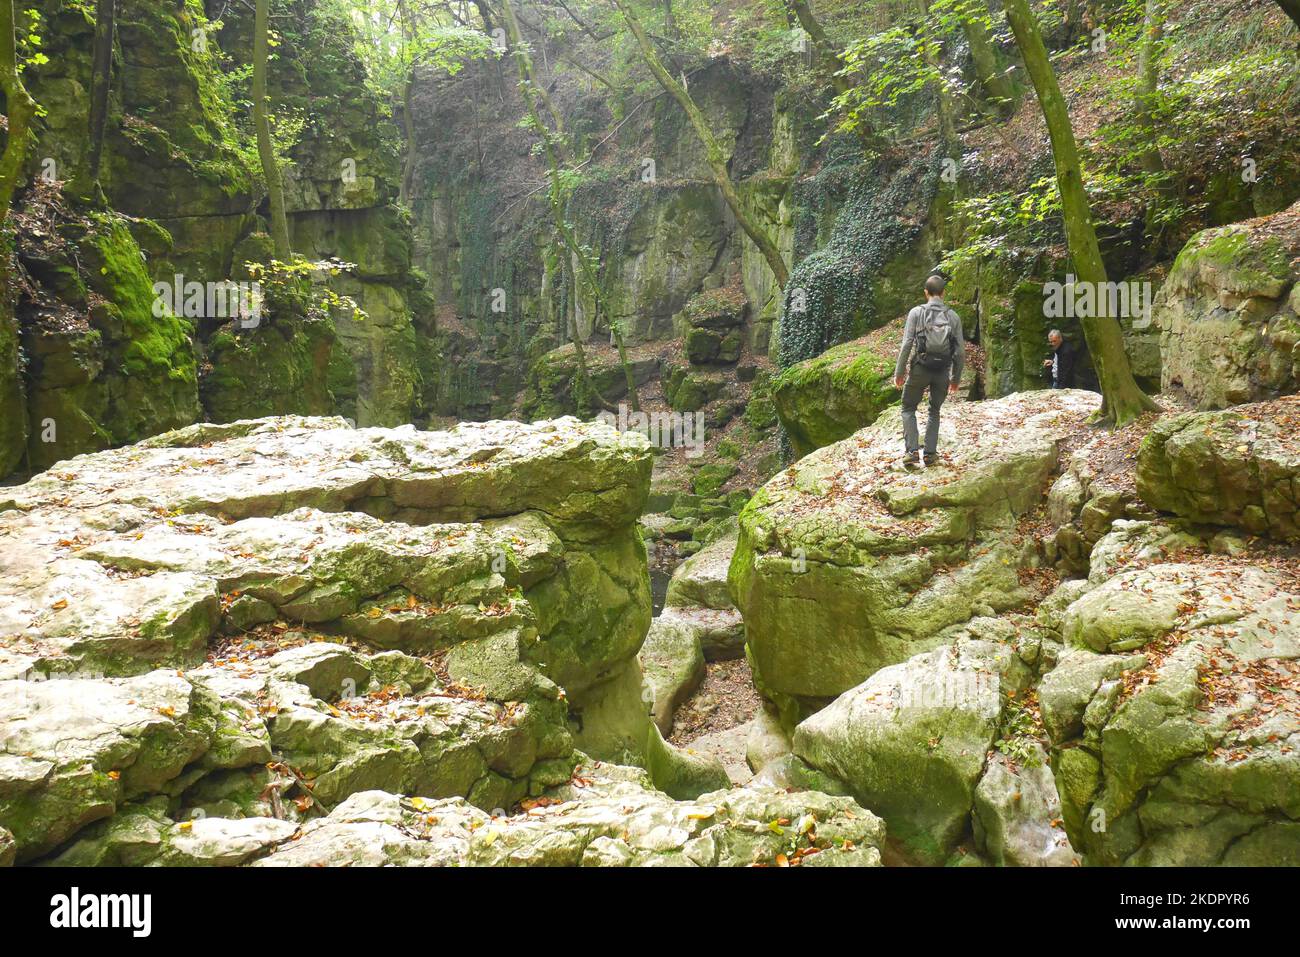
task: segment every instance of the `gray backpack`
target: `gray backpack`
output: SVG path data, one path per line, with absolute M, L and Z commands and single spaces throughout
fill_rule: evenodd
M 945 368 L 952 363 L 955 354 L 954 317 L 949 307 L 928 304 L 922 307 L 923 311 L 916 341 L 915 361 L 925 368 L 937 371 Z

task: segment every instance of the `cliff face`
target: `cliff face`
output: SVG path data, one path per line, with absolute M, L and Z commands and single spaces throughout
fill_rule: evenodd
M 47 62 L 29 67 L 27 84 L 44 111 L 30 155 L 30 185 L 19 201 L 15 316 L 0 327 L 0 394 L 6 424 L 0 432 L 0 470 L 39 469 L 80 452 L 128 442 L 197 420 L 222 421 L 275 412 L 340 413 L 361 423 L 395 425 L 420 417 L 421 344 L 412 316 L 427 315 L 420 280 L 412 268 L 410 224 L 395 202 L 400 168 L 384 106 L 366 87 L 363 67 L 353 54 L 351 28 L 310 2 L 293 5 L 271 71 L 271 100 L 287 124 L 302 124 L 283 170 L 294 251 L 311 260 L 337 259 L 353 266 L 325 276 L 333 294 L 353 300 L 361 311 L 307 309 L 301 301 L 268 301 L 259 323 L 235 322 L 201 293 L 196 306 L 186 301 L 192 286 L 254 279 L 245 264 L 269 262 L 264 190 L 245 124 L 249 16 L 230 9 L 220 25 L 206 20 L 197 0 L 179 6 L 123 0 L 118 9 L 114 66 L 99 199 L 92 197 L 87 178 L 87 135 L 93 26 L 89 9 L 48 0 L 38 7 Z M 165 284 L 167 308 L 157 307 L 156 283 Z
M 718 139 L 742 200 L 791 263 L 791 279 L 783 296 L 756 248 L 733 219 L 709 175 L 701 145 L 677 105 L 656 88 L 612 88 L 573 60 L 608 66 L 608 51 L 582 37 L 536 38 L 530 41 L 549 52 L 548 95 L 582 157 L 567 215 L 598 260 L 604 294 L 629 341 L 661 358 L 658 379 L 669 402 L 683 363 L 692 364 L 690 301 L 715 290 L 740 290 L 744 303 L 739 369 L 754 361 L 786 367 L 889 324 L 917 300 L 920 283 L 941 262 L 953 278 L 948 297 L 983 350 L 977 394 L 995 396 L 1041 387 L 1046 335 L 1053 326 L 1082 343 L 1082 326 L 1073 311 L 1047 316 L 1045 286 L 1067 283 L 1072 270 L 1050 194 L 1051 158 L 1037 101 L 1024 95 L 1001 127 L 993 129 L 975 112 L 957 150 L 942 146 L 933 128 L 933 105 L 925 96 L 907 95 L 887 111 L 898 141 L 885 155 L 865 162 L 855 138 L 831 129 L 826 93 L 815 85 L 732 54 L 692 63 L 686 70 L 689 89 Z M 541 198 L 547 180 L 508 59 L 472 65 L 452 79 L 419 74 L 413 98 L 415 262 L 429 276 L 441 361 L 426 384 L 429 406 L 440 415 L 471 418 L 566 404 L 567 376 L 550 396 L 519 398 L 520 383 L 554 379 L 552 351 L 578 333 L 602 340 L 608 331 L 592 328 L 592 304 L 575 291 L 574 265 L 557 245 Z M 1224 126 L 1230 101 L 1249 112 L 1264 93 L 1248 85 L 1208 94 L 1195 134 L 1179 127 L 1169 161 L 1183 181 L 1179 197 L 1162 210 L 1142 209 L 1106 174 L 1132 144 L 1115 144 L 1126 106 L 1106 86 L 1125 65 L 1076 52 L 1060 57 L 1061 81 L 1077 111 L 1078 136 L 1099 172 L 1096 203 L 1102 249 L 1112 281 L 1141 288 L 1145 313 L 1122 317 L 1134 371 L 1144 388 L 1161 388 L 1161 331 L 1148 320 L 1164 277 L 1182 245 L 1197 229 L 1279 211 L 1300 197 L 1294 132 L 1288 122 Z M 1166 67 L 1171 86 L 1195 88 L 1210 65 L 1182 52 Z M 1240 146 L 1266 175 L 1243 180 L 1240 164 L 1222 159 Z M 958 42 L 948 51 L 974 86 L 968 51 Z
M 85 170 L 93 26 L 85 5 L 45 0 L 37 6 L 48 61 L 30 66 L 26 79 L 43 110 L 18 211 L 16 315 L 0 319 L 0 472 L 39 470 L 71 454 L 133 441 L 181 423 L 281 413 L 341 414 L 363 425 L 600 411 L 595 397 L 576 395 L 574 359 L 564 352 L 575 331 L 587 340 L 602 396 L 617 403 L 624 389 L 600 322 L 540 199 L 547 179 L 508 58 L 488 56 L 450 77 L 428 66 L 416 69 L 409 116 L 374 90 L 356 53 L 352 23 L 314 0 L 285 3 L 270 73 L 272 102 L 287 154 L 283 178 L 295 253 L 345 263 L 268 300 L 264 322 L 245 325 L 202 305 L 151 318 L 156 297 L 145 285 L 254 280 L 247 264 L 271 260 L 260 167 L 247 130 L 249 15 L 240 5 L 120 3 L 101 198 L 91 198 Z M 690 91 L 719 140 L 743 203 L 792 265 L 785 293 L 712 184 L 701 144 L 676 104 L 653 86 L 608 81 L 608 50 L 584 35 L 535 39 L 553 102 L 580 157 L 567 216 L 596 259 L 604 295 L 633 348 L 637 384 L 674 411 L 701 411 L 713 429 L 726 429 L 764 389 L 768 375 L 892 323 L 915 301 L 921 280 L 945 260 L 953 276 L 949 296 L 983 351 L 974 394 L 994 396 L 1040 387 L 1046 332 L 1056 325 L 1081 342 L 1078 319 L 1044 315 L 1045 283 L 1066 283 L 1071 269 L 1041 185 L 1051 166 L 1036 103 L 1026 96 L 1002 128 L 972 123 L 953 159 L 933 133 L 933 103 L 908 94 L 890 111 L 896 146 L 867 162 L 853 136 L 831 130 L 824 85 L 740 53 L 699 58 L 685 67 Z M 1236 132 L 1206 125 L 1216 149 L 1169 148 L 1188 184 L 1168 222 L 1152 225 L 1149 209 L 1099 206 L 1106 264 L 1117 283 L 1151 283 L 1153 300 L 1183 240 L 1198 228 L 1281 210 L 1300 194 L 1294 140 L 1286 123 Z M 1195 395 L 1220 358 L 1207 324 L 1217 293 L 1181 271 L 1152 325 L 1125 320 L 1131 359 L 1144 386 L 1183 385 Z M 1070 54 L 1059 65 L 1084 143 L 1106 159 L 1103 64 Z M 1225 175 L 1219 158 L 1246 135 L 1258 182 Z M 1039 219 L 991 241 L 987 226 L 1025 203 Z M 1257 371 L 1254 396 L 1290 390 L 1289 371 Z M 953 43 L 953 63 L 971 78 L 968 51 Z M 1180 61 L 1170 72 L 1182 84 L 1198 65 Z M 1286 321 L 1268 320 L 1277 342 L 1289 343 Z M 398 202 L 405 166 L 411 195 Z

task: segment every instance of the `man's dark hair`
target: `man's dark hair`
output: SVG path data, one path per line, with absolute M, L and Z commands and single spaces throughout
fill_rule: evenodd
M 925 289 L 928 294 L 935 296 L 941 296 L 945 291 L 947 282 L 942 276 L 936 275 L 932 275 L 925 281 Z

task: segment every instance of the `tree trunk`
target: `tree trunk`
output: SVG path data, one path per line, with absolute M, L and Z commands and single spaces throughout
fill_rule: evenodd
M 1015 110 L 1016 86 L 1002 64 L 988 27 L 984 20 L 976 16 L 962 16 L 962 23 L 978 78 L 987 98 L 995 101 L 996 112 L 1003 117 L 1009 117 Z
M 522 43 L 522 38 L 511 0 L 502 0 L 502 14 L 519 73 L 520 87 L 533 122 L 538 128 L 547 162 L 549 183 L 548 202 L 557 231 L 572 257 L 578 262 L 581 275 L 592 295 L 598 314 L 603 308 L 615 339 L 628 390 L 629 404 L 632 411 L 640 411 L 639 397 L 632 369 L 621 330 L 606 304 L 588 254 L 580 245 L 566 216 L 565 201 L 560 180 L 560 164 L 552 134 L 542 123 L 537 85 L 534 81 L 532 62 Z M 600 394 L 591 379 L 580 332 L 575 321 L 569 337 L 574 345 L 580 380 L 606 411 L 614 411 L 613 405 Z
M 5 147 L 0 162 L 0 230 L 7 225 L 11 204 L 26 162 L 30 126 L 38 108 L 23 84 L 18 69 L 16 49 L 14 8 L 12 0 L 0 0 L 0 90 L 4 95 L 8 117 L 8 124 Z M 7 288 L 9 271 L 7 267 L 2 270 Z
M 111 84 L 113 48 L 114 41 L 115 0 L 96 0 L 96 19 L 92 63 L 92 87 L 90 115 L 89 181 L 93 185 L 98 183 L 107 118 L 109 96 Z
M 673 5 L 673 0 L 663 0 L 663 5 L 665 21 L 665 35 L 669 38 L 674 40 L 678 39 L 680 35 L 676 24 Z
M 840 72 L 845 64 L 824 30 L 813 14 L 806 0 L 787 0 L 803 30 L 809 35 L 820 71 L 838 95 L 844 95 L 854 87 Z M 858 126 L 858 135 L 864 150 L 869 153 L 881 152 L 888 147 L 887 140 L 868 124 L 864 122 Z
M 1282 9 L 1295 23 L 1300 28 L 1300 0 L 1275 0 Z
M 745 208 L 731 181 L 724 153 L 705 118 L 683 86 L 669 74 L 660 61 L 643 27 L 626 0 L 612 0 L 623 15 L 638 44 L 646 63 L 661 86 L 675 99 L 685 112 L 705 148 L 707 158 L 714 180 L 740 226 L 759 249 L 775 277 L 779 287 L 784 290 L 789 275 L 788 269 L 775 243 L 757 223 Z
M 1078 153 L 1068 108 L 1050 64 L 1039 26 L 1026 0 L 1004 0 L 1005 11 L 1034 86 L 1046 122 L 1054 158 L 1068 246 L 1078 281 L 1090 283 L 1099 293 L 1107 279 L 1084 185 Z M 1096 366 L 1103 397 L 1102 416 L 1123 424 L 1146 412 L 1160 408 L 1140 390 L 1132 375 L 1117 317 L 1100 315 L 1081 320 L 1088 346 Z M 1106 295 L 1095 295 L 1101 313 L 1105 312 Z
M 405 152 L 402 177 L 399 189 L 399 202 L 409 205 L 412 192 L 416 155 L 413 110 L 412 112 L 412 89 L 414 85 L 415 69 L 413 64 L 410 74 L 407 78 L 402 91 L 404 133 L 404 148 Z
M 937 113 L 942 143 L 947 154 L 955 159 L 960 157 L 960 145 L 956 130 L 955 112 L 944 75 L 941 39 L 933 29 L 929 14 L 929 0 L 916 0 L 917 10 L 921 19 L 921 28 L 924 41 L 924 54 L 927 65 L 937 78 L 935 91 Z
M 288 263 L 292 255 L 285 205 L 283 186 L 271 138 L 267 111 L 268 29 L 270 0 L 256 0 L 254 32 L 254 52 L 252 93 L 253 97 L 253 114 L 259 156 L 268 191 L 271 215 L 271 233 L 277 258 Z
M 1147 148 L 1143 153 L 1141 160 L 1142 166 L 1148 173 L 1162 173 L 1165 168 L 1157 143 L 1155 125 L 1153 121 L 1154 99 L 1158 91 L 1161 47 L 1163 43 L 1163 31 L 1164 17 L 1161 0 L 1146 0 L 1143 30 L 1139 49 L 1138 68 L 1138 85 L 1135 100 L 1135 111 L 1147 137 Z
M 412 53 L 414 26 L 411 20 L 410 13 L 404 0 L 397 0 L 397 12 L 400 17 L 403 42 L 403 56 L 412 58 L 401 91 L 404 133 L 403 142 L 404 154 L 401 180 L 399 184 L 399 202 L 409 205 L 416 160 L 414 124 L 412 107 L 413 91 L 416 78 L 416 55 Z

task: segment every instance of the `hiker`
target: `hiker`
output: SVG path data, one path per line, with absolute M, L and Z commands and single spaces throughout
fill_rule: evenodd
M 1075 351 L 1073 346 L 1065 340 L 1059 329 L 1052 329 L 1047 339 L 1053 350 L 1052 357 L 1044 360 L 1044 375 L 1050 377 L 1052 389 L 1075 388 Z
M 902 345 L 896 366 L 894 385 L 902 390 L 902 413 L 906 451 L 905 464 L 910 465 L 921 449 L 915 412 L 925 391 L 929 389 L 929 414 L 921 463 L 927 467 L 936 461 L 941 409 L 947 394 L 956 394 L 966 359 L 960 318 L 942 299 L 947 283 L 942 276 L 932 275 L 925 282 L 926 303 L 913 308 L 907 317 Z

